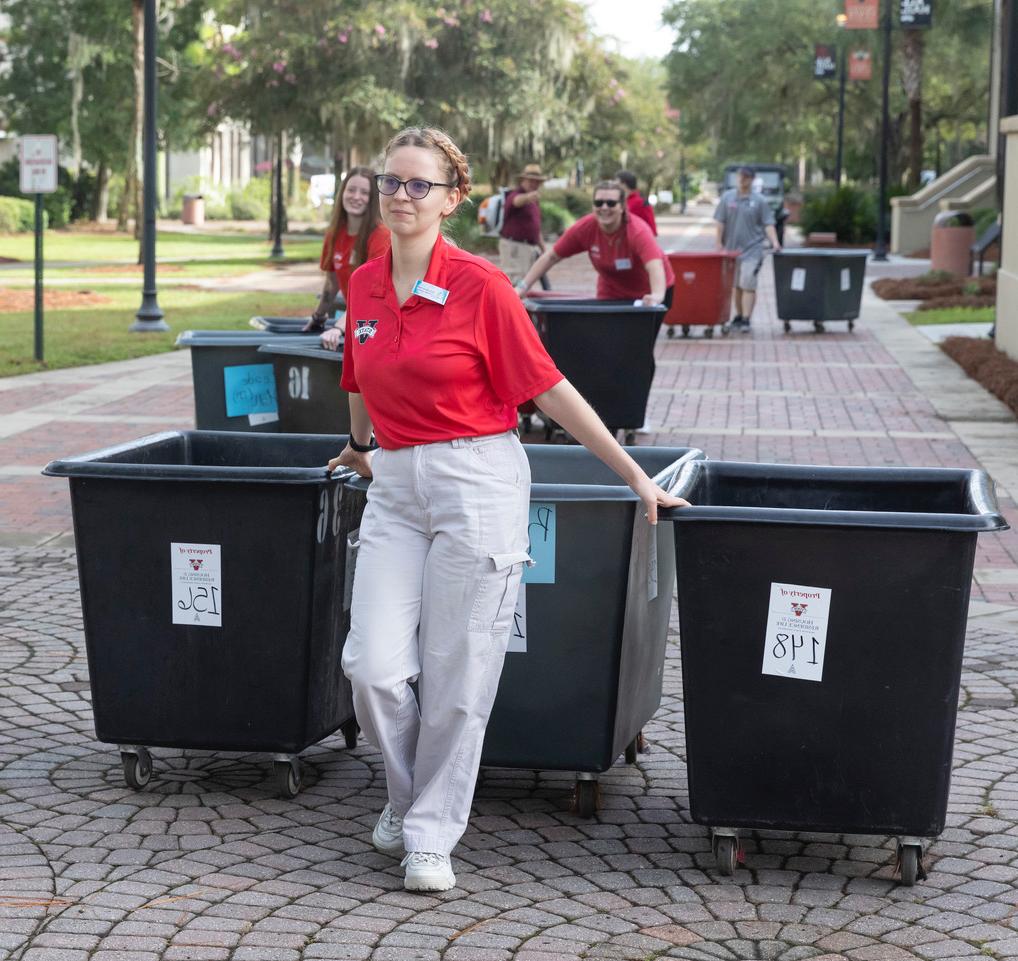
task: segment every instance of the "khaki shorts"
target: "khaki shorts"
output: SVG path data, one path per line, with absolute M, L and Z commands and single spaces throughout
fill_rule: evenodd
M 762 250 L 739 257 L 735 286 L 741 290 L 755 291 L 757 287 L 757 280 L 763 260 Z
M 502 271 L 508 276 L 511 283 L 515 284 L 522 280 L 540 254 L 539 248 L 531 244 L 500 238 L 499 243 L 499 258 Z

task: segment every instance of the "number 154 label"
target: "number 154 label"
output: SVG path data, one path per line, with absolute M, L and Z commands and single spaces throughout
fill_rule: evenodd
M 769 603 L 766 636 L 764 645 L 762 673 L 802 680 L 822 681 L 832 590 L 827 588 L 777 583 L 772 583 Z
M 171 575 L 172 623 L 199 626 L 221 627 L 222 622 L 221 547 L 216 544 L 171 543 Z

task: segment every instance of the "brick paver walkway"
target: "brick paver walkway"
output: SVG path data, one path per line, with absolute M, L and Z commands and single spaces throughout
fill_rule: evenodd
M 373 852 L 369 833 L 385 797 L 380 758 L 364 743 L 348 752 L 335 737 L 304 754 L 305 788 L 294 801 L 277 798 L 266 756 L 156 749 L 153 782 L 141 793 L 125 788 L 115 747 L 95 742 L 65 484 L 36 474 L 46 460 L 191 422 L 190 368 L 185 353 L 0 381 L 0 725 L 0 957 L 29 961 L 291 961 L 326 958 L 384 961 L 570 961 L 574 959 L 851 959 L 855 961 L 1018 957 L 1018 551 L 1014 532 L 981 537 L 969 627 L 947 831 L 930 848 L 928 880 L 908 890 L 894 885 L 892 841 L 883 837 L 761 833 L 747 837 L 745 867 L 722 879 L 713 866 L 707 830 L 689 821 L 677 638 L 669 643 L 662 708 L 646 730 L 650 751 L 602 776 L 602 811 L 590 822 L 570 813 L 570 775 L 514 771 L 483 771 L 470 829 L 456 853 L 457 889 L 435 897 L 405 893 L 396 861 Z M 917 348 L 893 311 L 869 298 L 856 333 L 780 333 L 768 282 L 751 336 L 661 341 L 650 419 L 656 431 L 640 443 L 694 444 L 715 457 L 824 463 L 990 466 L 1002 487 L 1002 503 L 1015 521 L 1017 429 L 929 344 Z M 583 290 L 590 276 L 578 260 L 556 269 L 555 286 Z M 667 241 L 677 246 L 703 243 L 701 224 L 669 224 Z

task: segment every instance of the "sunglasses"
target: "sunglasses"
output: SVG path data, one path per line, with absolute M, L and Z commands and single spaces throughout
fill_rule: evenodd
M 607 207 L 610 209 L 614 208 L 621 202 L 613 199 L 612 200 L 606 199 L 596 199 L 592 201 L 594 208 Z
M 404 187 L 406 195 L 412 200 L 422 200 L 427 197 L 433 186 L 453 188 L 459 185 L 455 183 L 438 183 L 419 178 L 415 178 L 405 181 L 388 174 L 377 174 L 374 179 L 378 190 L 382 195 L 393 196 L 398 192 L 400 185 Z

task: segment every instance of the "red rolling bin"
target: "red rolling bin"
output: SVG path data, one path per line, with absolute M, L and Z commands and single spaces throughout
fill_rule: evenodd
M 714 327 L 721 327 L 722 333 L 726 332 L 736 267 L 736 253 L 732 251 L 693 251 L 669 252 L 668 257 L 676 277 L 673 302 L 664 319 L 669 337 L 674 337 L 676 326 L 681 326 L 683 336 L 689 336 L 691 326 L 703 326 L 705 337 L 713 337 Z

